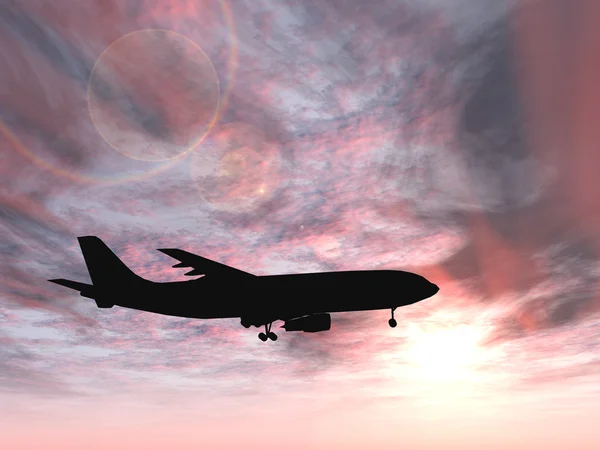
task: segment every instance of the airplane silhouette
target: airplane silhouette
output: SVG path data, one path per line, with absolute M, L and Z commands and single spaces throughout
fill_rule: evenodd
M 184 275 L 202 277 L 189 281 L 167 282 L 153 282 L 135 274 L 96 236 L 77 237 L 93 284 L 61 279 L 53 279 L 48 281 L 79 291 L 81 296 L 94 299 L 99 308 L 110 308 L 117 306 L 166 315 L 202 319 L 225 318 L 240 318 L 242 327 L 266 327 L 258 336 L 261 341 L 277 340 L 277 335 L 270 330 L 274 321 L 284 321 L 282 328 L 288 331 L 318 332 L 330 330 L 331 313 L 391 309 L 390 327 L 397 327 L 394 312 L 398 307 L 413 304 L 433 296 L 439 291 L 439 287 L 421 276 L 410 272 L 392 270 L 348 271 L 258 276 L 179 249 L 157 249 L 179 261 L 173 268 L 184 267 L 193 268 Z

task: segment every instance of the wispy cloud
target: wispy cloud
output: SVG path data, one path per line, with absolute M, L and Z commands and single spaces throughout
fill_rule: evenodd
M 509 392 L 568 388 L 592 393 L 597 369 L 598 255 L 595 203 L 596 181 L 586 167 L 596 161 L 587 147 L 596 135 L 583 125 L 596 111 L 580 96 L 560 98 L 580 118 L 571 120 L 550 103 L 552 67 L 569 66 L 582 78 L 587 66 L 582 56 L 575 66 L 538 57 L 523 58 L 548 26 L 539 16 L 553 22 L 551 10 L 512 10 L 513 2 L 307 1 L 270 4 L 251 1 L 171 2 L 106 1 L 80 5 L 10 1 L 0 7 L 0 51 L 8 69 L 0 72 L 0 83 L 7 88 L 0 117 L 0 222 L 2 259 L 0 263 L 0 395 L 23 414 L 34 414 L 36 398 L 69 416 L 69 407 L 87 401 L 128 405 L 135 409 L 180 405 L 192 415 L 235 410 L 241 424 L 244 414 L 286 403 L 300 415 L 337 410 L 342 421 L 344 406 L 377 410 L 384 423 L 391 407 L 406 412 L 445 400 L 444 413 L 451 415 L 460 399 L 479 408 L 487 402 L 505 413 L 522 401 Z M 55 276 L 90 281 L 75 237 L 98 234 L 137 274 L 161 282 L 184 278 L 156 248 L 179 247 L 259 275 L 349 269 L 406 269 L 421 273 L 443 287 L 435 299 L 397 311 L 398 329 L 387 328 L 387 312 L 334 315 L 329 334 L 283 334 L 274 345 L 265 345 L 235 320 L 194 321 L 114 308 L 106 311 L 45 281 Z M 97 58 L 113 41 L 134 31 L 153 28 L 170 29 L 199 45 L 219 76 L 219 118 L 205 139 L 188 155 L 165 162 L 135 161 L 114 150 L 97 131 L 88 111 L 87 84 Z M 107 106 L 104 125 L 124 139 L 132 134 L 155 145 L 176 144 L 189 133 L 192 84 L 183 86 L 189 74 L 173 59 L 176 86 L 144 90 L 146 84 L 134 83 Z M 151 78 L 151 59 L 145 69 L 119 75 Z M 554 120 L 555 127 L 542 127 L 535 117 Z M 171 57 L 169 43 L 163 43 L 162 58 Z

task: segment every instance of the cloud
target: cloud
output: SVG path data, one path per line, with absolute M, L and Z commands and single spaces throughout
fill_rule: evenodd
M 45 373 L 37 368 L 43 357 L 30 349 L 28 343 L 21 340 L 12 338 L 4 332 L 0 335 L 1 346 L 0 355 L 2 359 L 0 363 L 0 391 L 10 394 L 26 394 L 32 396 L 36 396 L 60 398 L 67 396 L 79 395 L 76 390 L 55 373 Z
M 3 232 L 0 301 L 3 326 L 0 385 L 4 391 L 25 395 L 86 396 L 159 405 L 233 405 L 265 400 L 265 405 L 286 398 L 296 406 L 304 394 L 320 408 L 347 398 L 357 406 L 386 396 L 406 406 L 457 386 L 418 378 L 426 363 L 408 358 L 429 330 L 451 330 L 463 324 L 476 330 L 477 345 L 465 344 L 463 359 L 474 355 L 476 369 L 460 367 L 456 373 L 482 376 L 473 396 L 506 393 L 505 388 L 591 375 L 597 364 L 592 360 L 598 279 L 596 237 L 577 228 L 563 206 L 562 179 L 527 139 L 526 100 L 516 85 L 506 10 L 483 1 L 469 15 L 432 0 L 422 7 L 410 2 L 357 2 L 285 2 L 275 7 L 254 2 L 233 2 L 229 5 L 236 20 L 233 29 L 217 2 L 107 2 L 61 10 L 3 6 L 0 16 L 13 19 L 0 49 L 11 62 L 6 81 L 11 93 L 2 116 L 2 144 L 12 149 L 1 163 L 0 226 Z M 45 281 L 55 277 L 90 281 L 75 237 L 98 234 L 136 273 L 156 281 L 182 280 L 183 276 L 157 248 L 179 247 L 259 275 L 349 269 L 407 269 L 423 274 L 442 287 L 438 297 L 397 311 L 399 328 L 387 328 L 388 311 L 335 315 L 329 334 L 280 333 L 279 341 L 265 345 L 255 337 L 259 330 L 241 328 L 237 320 L 200 321 L 160 316 L 117 308 L 101 310 L 92 302 Z M 86 75 L 101 52 L 118 37 L 143 27 L 167 27 L 200 44 L 218 72 L 223 103 L 218 123 L 193 153 L 163 165 L 131 161 L 108 146 L 95 130 L 85 103 Z M 185 91 L 174 91 L 146 109 L 146 97 L 136 90 L 116 108 L 145 111 L 167 140 L 174 136 L 173 113 L 185 98 Z M 568 358 L 554 368 L 552 357 L 564 342 L 572 342 Z M 135 123 L 142 116 L 122 114 Z M 192 301 L 227 301 L 200 297 Z

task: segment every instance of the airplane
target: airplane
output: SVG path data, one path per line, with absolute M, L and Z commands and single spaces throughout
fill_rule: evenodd
M 312 333 L 326 331 L 331 328 L 331 313 L 391 309 L 389 327 L 398 326 L 393 314 L 398 307 L 410 305 L 434 296 L 440 288 L 420 275 L 398 270 L 372 270 L 290 274 L 258 276 L 177 248 L 164 248 L 159 251 L 179 261 L 173 268 L 192 268 L 185 276 L 201 276 L 190 281 L 152 282 L 132 272 L 98 236 L 77 237 L 91 280 L 91 284 L 62 279 L 53 279 L 49 281 L 80 292 L 81 296 L 95 300 L 98 308 L 111 308 L 117 306 L 165 315 L 199 319 L 238 318 L 244 327 L 265 327 L 258 336 L 261 341 L 277 341 L 277 335 L 271 331 L 273 321 L 284 321 L 282 328 L 287 332 L 298 331 Z

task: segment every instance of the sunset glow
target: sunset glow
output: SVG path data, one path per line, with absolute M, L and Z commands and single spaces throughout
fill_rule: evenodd
M 600 192 L 600 126 L 600 3 L 596 0 L 281 0 L 276 2 L 245 0 L 91 0 L 86 2 L 5 0 L 0 3 L 0 250 L 0 448 L 11 450 L 125 449 L 364 450 L 597 450 L 600 446 Z M 388 326 L 391 310 L 334 313 L 329 332 L 287 332 L 275 321 L 278 341 L 260 342 L 257 327 L 244 328 L 238 319 L 193 320 L 114 307 L 99 309 L 94 301 L 46 280 L 61 278 L 91 283 L 76 237 L 98 235 L 138 275 L 157 282 L 189 279 L 161 249 L 179 248 L 257 275 L 358 270 L 404 270 L 420 274 L 441 288 L 436 296 L 395 310 L 396 328 Z M 407 286 L 366 286 L 367 299 L 405 302 Z M 199 291 L 194 303 L 229 302 L 229 297 Z M 288 292 L 280 292 L 281 303 L 294 301 Z M 250 295 L 238 301 L 257 302 Z
M 469 325 L 444 326 L 430 327 L 426 330 L 415 324 L 409 324 L 407 328 L 409 337 L 404 354 L 407 363 L 413 366 L 417 379 L 450 384 L 456 381 L 469 381 L 478 377 L 477 366 L 486 355 L 486 349 L 481 347 L 482 337 L 482 332 Z

